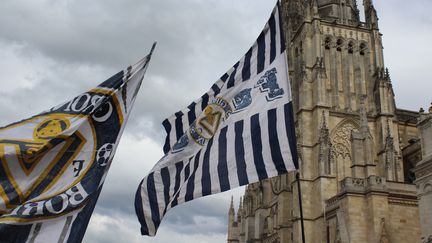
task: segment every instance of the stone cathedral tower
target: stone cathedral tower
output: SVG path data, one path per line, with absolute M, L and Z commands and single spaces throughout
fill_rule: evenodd
M 296 115 L 296 124 L 298 147 L 301 164 L 300 172 L 306 239 L 307 243 L 343 243 L 386 242 L 397 243 L 420 242 L 419 212 L 413 175 L 410 171 L 421 158 L 416 125 L 418 113 L 396 108 L 390 75 L 384 64 L 383 47 L 377 13 L 371 0 L 363 0 L 365 21 L 360 20 L 360 13 L 356 0 L 282 0 L 291 79 Z M 301 239 L 297 188 L 294 173 L 248 185 L 236 215 L 232 202 L 229 214 L 229 225 L 228 242 L 299 243 Z

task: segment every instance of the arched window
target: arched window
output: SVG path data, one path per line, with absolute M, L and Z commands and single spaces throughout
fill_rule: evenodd
M 360 45 L 359 52 L 360 50 L 360 55 L 365 55 L 365 54 L 367 50 L 367 45 L 365 43 L 361 43 Z
M 329 50 L 331 47 L 331 38 L 329 37 L 328 36 L 325 40 L 324 45 L 325 49 Z
M 336 43 L 337 52 L 338 51 L 342 51 L 343 45 L 343 40 L 342 39 L 338 39 Z
M 353 42 L 349 42 L 348 45 L 348 52 L 349 54 L 353 54 L 354 46 Z

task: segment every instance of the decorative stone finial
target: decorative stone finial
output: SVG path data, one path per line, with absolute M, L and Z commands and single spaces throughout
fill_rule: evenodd
M 325 111 L 322 111 L 322 128 L 327 128 L 326 118 L 325 115 Z
M 432 102 L 431 105 L 429 108 L 428 112 L 432 114 Z
M 419 111 L 420 114 L 424 113 L 425 110 L 421 107 Z
M 366 102 L 367 97 L 366 95 L 362 95 L 360 98 L 360 109 L 359 113 L 360 117 L 360 124 L 361 130 L 364 134 L 368 133 L 369 129 L 368 124 L 367 114 L 365 102 Z

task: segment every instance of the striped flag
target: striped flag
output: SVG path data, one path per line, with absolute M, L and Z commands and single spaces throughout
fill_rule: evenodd
M 185 108 L 167 119 L 163 123 L 167 133 L 164 149 L 165 155 L 142 181 L 137 191 L 135 201 L 136 213 L 141 224 L 141 234 L 154 236 L 162 219 L 168 210 L 177 205 L 197 198 L 221 192 L 237 187 L 282 174 L 297 169 L 297 157 L 290 89 L 284 39 L 281 23 L 280 6 L 278 2 L 258 39 L 242 58 L 212 86 L 208 92 Z
M 73 99 L 30 118 L 0 128 L 0 242 L 19 243 L 44 243 L 48 242 L 71 243 L 81 242 L 118 144 L 121 135 L 133 105 L 152 53 L 136 64 L 116 74 L 98 86 L 78 96 Z

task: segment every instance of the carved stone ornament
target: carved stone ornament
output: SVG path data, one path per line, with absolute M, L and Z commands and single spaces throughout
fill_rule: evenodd
M 331 138 L 332 150 L 332 157 L 334 158 L 338 158 L 339 156 L 343 158 L 351 158 L 351 135 L 353 131 L 358 133 L 358 126 L 353 122 L 348 120 L 344 122 L 336 128 L 337 129 L 333 131 Z
M 385 222 L 385 218 L 381 218 L 381 230 L 380 243 L 390 243 L 390 239 L 389 241 L 388 236 L 386 229 Z

